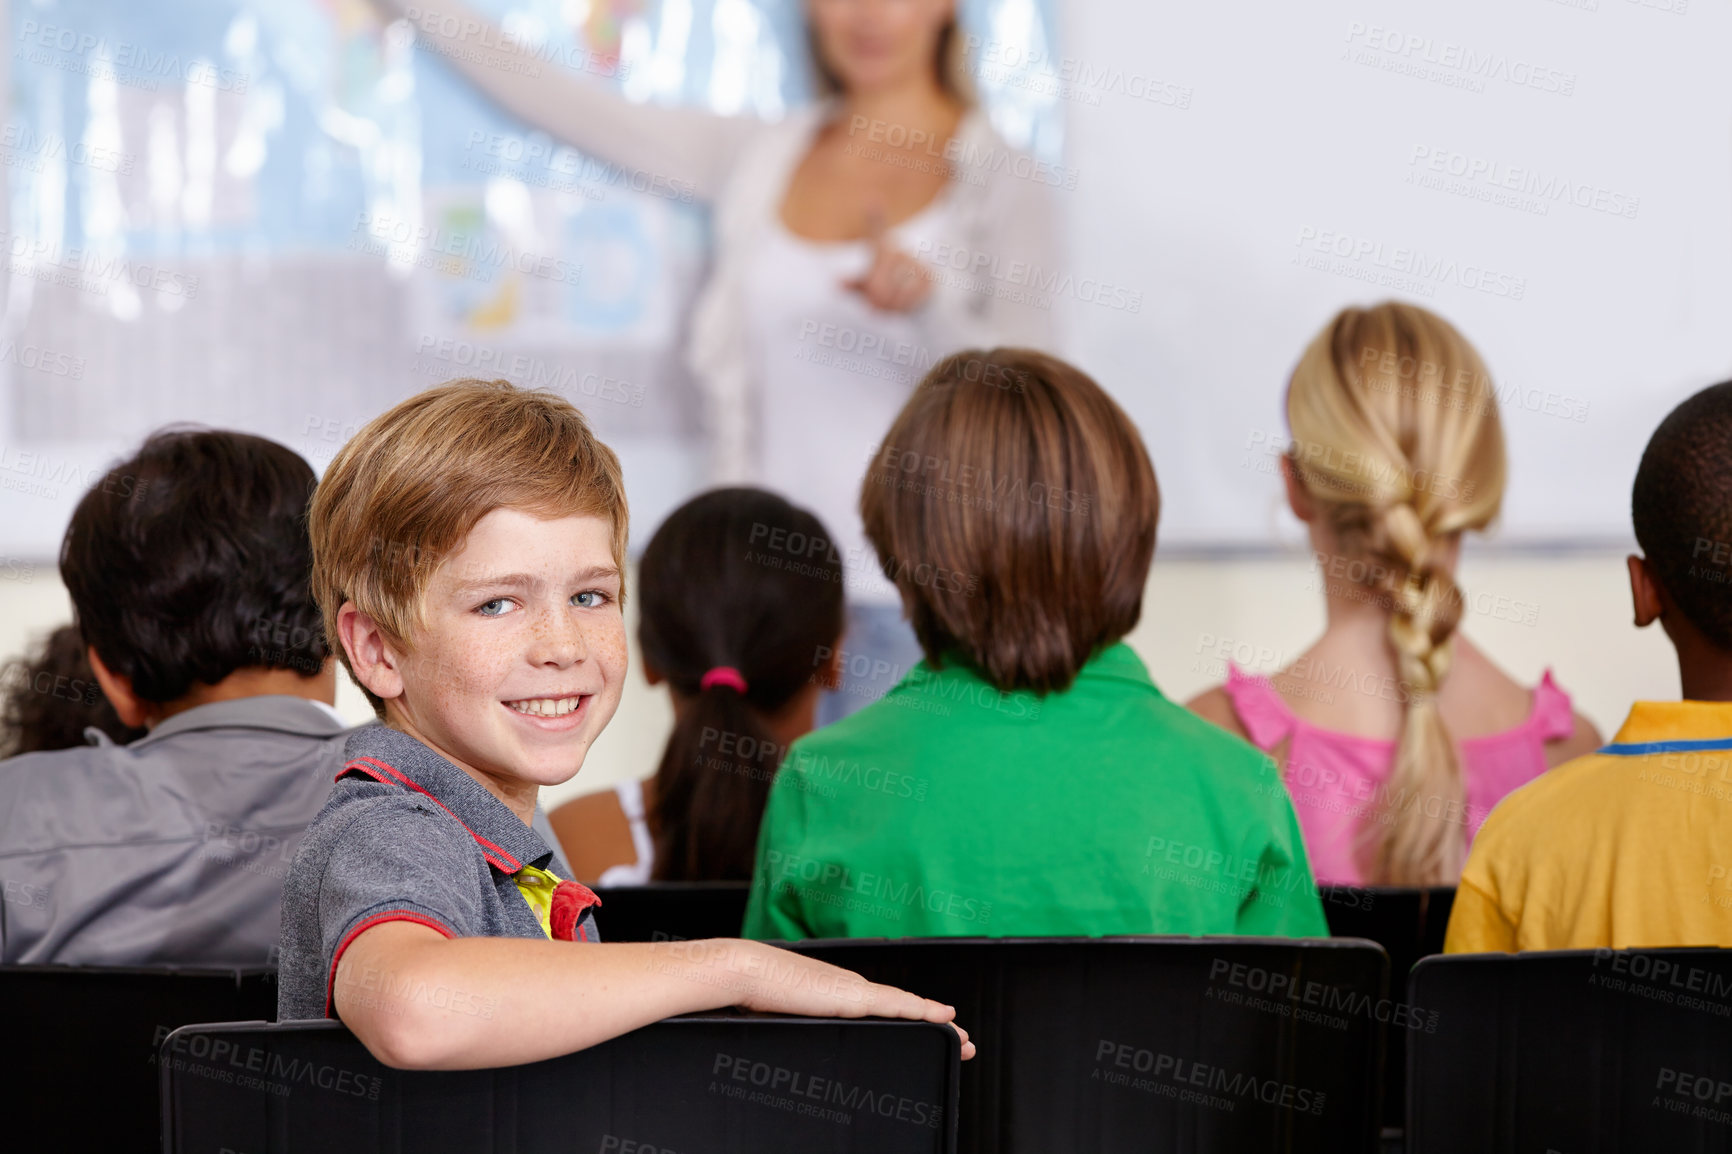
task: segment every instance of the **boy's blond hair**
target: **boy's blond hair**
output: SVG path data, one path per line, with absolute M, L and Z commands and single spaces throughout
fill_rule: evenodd
M 628 512 L 621 469 L 615 453 L 595 437 L 581 412 L 557 393 L 519 389 L 505 381 L 466 379 L 446 383 L 405 400 L 367 424 L 339 451 L 317 486 L 308 515 L 313 554 L 312 587 L 331 648 L 354 673 L 337 631 L 338 610 L 350 601 L 400 647 L 422 623 L 423 596 L 442 559 L 461 548 L 476 523 L 495 508 L 508 507 L 546 517 L 595 514 L 611 521 L 613 559 L 620 572 L 623 604 Z M 363 687 L 376 712 L 383 716 L 383 702 Z

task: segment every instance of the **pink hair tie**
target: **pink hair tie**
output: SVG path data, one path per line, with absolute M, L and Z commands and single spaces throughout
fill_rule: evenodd
M 700 683 L 700 690 L 705 690 L 717 685 L 728 687 L 742 694 L 747 692 L 747 681 L 738 669 L 730 666 L 717 666 L 707 671 L 703 676 Z

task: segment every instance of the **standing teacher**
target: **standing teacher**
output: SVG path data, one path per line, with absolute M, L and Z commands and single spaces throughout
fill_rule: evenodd
M 461 5 L 440 4 L 436 12 L 386 0 L 409 18 L 420 41 L 511 112 L 599 160 L 686 187 L 714 208 L 715 261 L 695 306 L 687 363 L 703 386 L 715 481 L 755 481 L 813 510 L 835 536 L 846 577 L 849 609 L 844 692 L 827 694 L 818 721 L 833 720 L 887 691 L 920 653 L 865 535 L 858 510 L 862 478 L 884 435 L 927 368 L 956 349 L 1007 344 L 1047 349 L 1052 343 L 1051 303 L 1034 288 L 1053 271 L 1053 222 L 1043 169 L 1008 148 L 973 101 L 953 0 L 806 0 L 812 60 L 825 99 L 776 123 L 630 101 L 523 49 Z M 765 563 L 798 563 L 792 554 Z

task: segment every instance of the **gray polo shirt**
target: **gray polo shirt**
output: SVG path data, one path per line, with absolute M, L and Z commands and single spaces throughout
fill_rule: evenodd
M 94 729 L 96 745 L 31 753 L 0 761 L 0 962 L 100 965 L 176 964 L 262 966 L 275 960 L 281 886 L 305 828 L 322 806 L 341 762 L 347 728 L 334 712 L 302 697 L 269 695 L 203 705 L 175 714 L 129 745 L 119 746 Z
M 335 1017 L 330 990 L 342 953 L 361 932 L 388 921 L 403 920 L 425 925 L 451 937 L 547 937 L 513 877 L 528 864 L 569 880 L 570 870 L 543 838 L 473 778 L 421 742 L 397 730 L 376 724 L 355 731 L 347 743 L 347 760 L 325 806 L 312 823 L 286 878 L 283 897 L 278 1017 L 283 1020 Z M 576 882 L 564 881 L 579 913 L 566 931 L 575 942 L 597 941 L 593 894 Z

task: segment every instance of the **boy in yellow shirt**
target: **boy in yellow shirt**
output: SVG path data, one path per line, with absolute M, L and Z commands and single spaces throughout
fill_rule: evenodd
M 1636 703 L 1610 745 L 1556 768 L 1505 798 L 1485 821 L 1464 868 L 1446 937 L 1445 952 L 1732 945 L 1732 385 L 1732 380 L 1706 388 L 1679 405 L 1656 429 L 1639 466 L 1631 500 L 1634 530 L 1643 555 L 1627 558 L 1637 627 L 1658 621 L 1677 650 L 1683 701 Z

